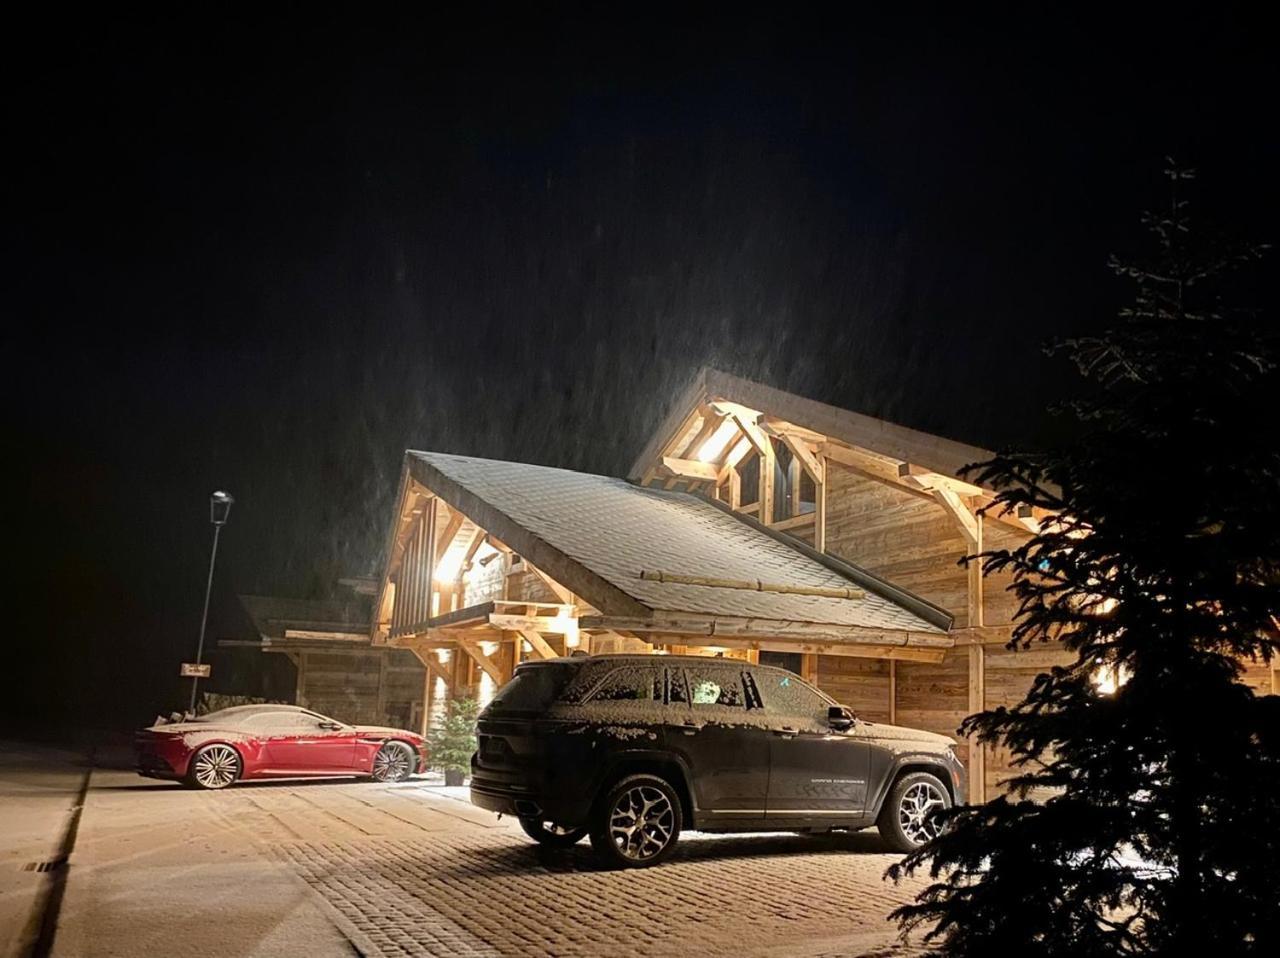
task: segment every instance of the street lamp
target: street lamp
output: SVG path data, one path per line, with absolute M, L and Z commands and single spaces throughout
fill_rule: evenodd
M 214 528 L 214 533 L 195 664 L 201 664 L 211 590 L 220 532 L 222 527 L 226 524 L 234 498 L 224 491 L 215 491 L 210 498 L 210 520 Z M 189 712 L 194 717 L 199 679 L 199 675 L 193 675 Z

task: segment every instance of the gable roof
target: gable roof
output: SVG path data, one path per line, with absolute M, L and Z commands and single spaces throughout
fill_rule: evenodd
M 635 461 L 629 473 L 629 479 L 639 480 L 661 455 L 668 443 L 675 438 L 692 411 L 712 400 L 725 400 L 758 410 L 852 446 L 859 447 L 954 478 L 965 465 L 990 459 L 993 453 L 984 449 L 813 400 L 709 367 L 702 367 L 674 404 L 671 410 Z
M 413 478 L 607 615 L 647 616 L 661 612 L 827 624 L 840 627 L 936 633 L 945 632 L 952 619 L 947 612 L 847 564 L 830 558 L 694 494 L 641 487 L 623 480 L 549 467 L 411 450 L 406 453 L 406 472 Z M 641 571 L 686 577 L 757 582 L 823 590 L 862 589 L 862 598 L 796 594 L 641 578 Z

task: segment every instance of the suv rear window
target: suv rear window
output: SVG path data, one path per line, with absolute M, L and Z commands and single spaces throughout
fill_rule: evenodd
M 490 703 L 489 708 L 496 711 L 509 710 L 516 711 L 544 709 L 552 703 L 577 670 L 576 665 L 556 663 L 518 669 L 513 678 L 498 691 Z
M 592 692 L 589 701 L 651 701 L 655 699 L 662 701 L 662 670 L 646 667 L 625 667 L 614 671 Z

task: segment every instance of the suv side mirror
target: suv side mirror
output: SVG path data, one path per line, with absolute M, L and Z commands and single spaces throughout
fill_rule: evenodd
M 843 706 L 833 705 L 828 708 L 828 723 L 831 728 L 838 731 L 845 731 L 852 727 L 856 719 L 854 713 L 849 709 Z

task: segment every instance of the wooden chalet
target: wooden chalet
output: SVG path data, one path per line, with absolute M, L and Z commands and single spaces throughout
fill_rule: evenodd
M 1069 656 L 1051 645 L 1020 653 L 1005 649 L 1015 608 L 1007 578 L 958 564 L 963 555 L 1016 544 L 1034 532 L 1042 515 L 979 515 L 993 493 L 958 477 L 962 467 L 990 456 L 981 449 L 838 408 L 705 368 L 686 389 L 633 465 L 628 481 L 543 467 L 416 451 L 407 452 L 372 624 L 373 642 L 414 650 L 428 670 L 427 711 L 438 709 L 446 696 L 491 693 L 524 657 L 641 650 L 737 656 L 791 667 L 870 721 L 887 721 L 953 735 L 964 716 L 985 707 L 1019 702 L 1035 675 Z M 961 743 L 957 750 L 968 766 L 973 801 L 994 796 L 1009 769 L 1006 754 Z M 1276 670 L 1258 665 L 1246 677 L 1259 691 L 1276 691 Z
M 272 596 L 240 595 L 239 599 L 255 636 L 250 639 L 220 639 L 218 649 L 256 652 L 285 658 L 293 665 L 294 685 L 281 697 L 291 697 L 293 703 L 349 723 L 420 728 L 425 722 L 424 669 L 417 657 L 407 650 L 369 645 L 369 599 L 359 595 L 337 600 L 314 600 Z

